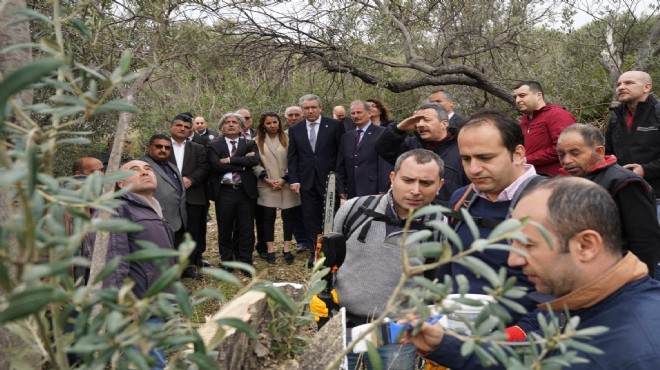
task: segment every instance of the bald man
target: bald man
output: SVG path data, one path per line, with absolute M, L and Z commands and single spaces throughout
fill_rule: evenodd
M 606 142 L 605 150 L 607 154 L 616 156 L 617 163 L 630 170 L 646 180 L 653 188 L 656 198 L 656 210 L 660 211 L 660 139 L 660 104 L 656 98 L 650 94 L 652 87 L 652 78 L 648 73 L 640 71 L 629 71 L 622 74 L 617 81 L 615 92 L 617 100 L 622 104 L 611 110 L 605 136 Z M 656 278 L 660 277 L 660 269 L 656 268 Z
M 103 176 L 104 172 L 104 166 L 102 162 L 98 159 L 93 157 L 83 157 L 78 159 L 73 163 L 72 170 L 73 176 L 86 176 L 90 175 L 96 171 L 99 171 Z

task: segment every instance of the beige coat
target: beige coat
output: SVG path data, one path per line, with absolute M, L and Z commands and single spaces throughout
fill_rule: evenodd
M 258 177 L 264 169 L 270 179 L 275 180 L 282 178 L 286 175 L 288 166 L 287 157 L 287 149 L 281 145 L 278 139 L 272 140 L 267 136 L 264 143 L 264 151 L 260 153 L 261 164 L 253 167 L 254 174 Z M 273 190 L 272 187 L 262 180 L 258 180 L 258 188 L 259 196 L 257 200 L 257 204 L 266 207 L 285 209 L 295 207 L 301 204 L 300 196 L 291 191 L 287 182 L 281 190 Z

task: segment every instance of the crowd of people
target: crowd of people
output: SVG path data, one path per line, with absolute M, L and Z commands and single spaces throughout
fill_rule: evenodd
M 476 223 L 480 237 L 485 237 L 505 219 L 528 217 L 546 227 L 554 245 L 550 246 L 532 226 L 524 230 L 529 244 L 513 243 L 513 248 L 525 250 L 525 256 L 494 248 L 474 255 L 497 272 L 503 268 L 528 293 L 516 301 L 529 311 L 546 307 L 585 316 L 584 325 L 605 325 L 626 330 L 612 330 L 591 344 L 602 347 L 606 354 L 586 356 L 592 363 L 582 368 L 621 368 L 654 369 L 660 367 L 660 315 L 654 314 L 660 297 L 660 285 L 653 280 L 660 257 L 660 227 L 658 220 L 660 177 L 660 103 L 652 96 L 652 78 L 645 72 L 631 71 L 621 74 L 615 90 L 619 105 L 611 109 L 604 136 L 596 126 L 581 124 L 564 107 L 546 102 L 540 82 L 523 80 L 511 89 L 521 116 L 518 120 L 496 110 L 483 110 L 463 118 L 454 111 L 455 99 L 447 90 L 434 91 L 406 118 L 396 122 L 383 102 L 377 99 L 355 100 L 347 107 L 333 107 L 333 118 L 324 116 L 320 97 L 306 94 L 284 112 L 288 130 L 278 112 L 263 112 L 255 128 L 250 110 L 242 108 L 220 117 L 217 131 L 211 131 L 204 117 L 183 113 L 173 118 L 169 135 L 156 133 L 149 139 L 144 158 L 127 161 L 121 168 L 136 172 L 117 186 L 132 185 L 118 214 L 145 225 L 144 232 L 111 236 L 108 258 L 138 250 L 135 241 L 145 237 L 164 248 L 176 248 L 187 231 L 196 244 L 183 277 L 198 278 L 198 268 L 211 265 L 206 259 L 206 226 L 210 202 L 215 202 L 220 260 L 253 263 L 253 254 L 275 265 L 281 252 L 275 241 L 275 218 L 279 208 L 282 221 L 281 259 L 288 265 L 306 254 L 306 265 L 313 266 L 316 239 L 322 232 L 327 179 L 330 172 L 337 174 L 337 197 L 346 200 L 337 211 L 333 230 L 344 235 L 347 248 L 345 261 L 336 274 L 335 304 L 347 308 L 348 328 L 365 323 L 382 313 L 402 270 L 399 243 L 409 212 L 429 204 L 441 204 L 452 210 L 450 215 L 432 214 L 411 223 L 413 229 L 422 229 L 429 219 L 448 223 L 458 234 L 463 246 L 452 244 L 454 253 L 471 244 L 475 237 L 463 215 L 465 210 Z M 478 368 L 478 358 L 460 356 L 460 340 L 445 334 L 441 326 L 424 324 L 420 335 L 407 335 L 407 343 L 379 347 L 384 369 L 413 369 L 415 353 L 453 369 Z M 137 280 L 134 291 L 140 296 L 158 274 L 146 263 L 125 262 L 105 283 L 117 287 L 126 276 Z M 428 277 L 466 276 L 470 293 L 486 293 L 489 281 L 460 262 L 444 265 Z M 535 329 L 534 319 L 511 310 L 508 332 L 511 340 L 524 338 Z M 328 317 L 328 307 L 317 300 L 311 311 L 318 317 Z M 425 241 L 441 241 L 446 237 L 438 232 L 407 247 L 412 251 Z M 82 176 L 88 161 L 99 171 L 99 163 L 88 158 L 74 167 Z M 619 343 L 625 344 L 625 355 L 617 356 Z M 351 354 L 348 361 L 355 365 L 360 359 Z M 429 261 L 413 258 L 412 265 Z

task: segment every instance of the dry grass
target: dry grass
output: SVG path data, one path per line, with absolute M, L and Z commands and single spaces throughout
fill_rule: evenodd
M 282 246 L 283 242 L 281 228 L 281 219 L 278 214 L 276 221 L 275 250 L 278 260 L 274 266 L 259 258 L 255 250 L 253 257 L 253 261 L 257 274 L 258 279 L 276 282 L 290 282 L 303 283 L 308 280 L 309 274 L 306 265 L 308 253 L 294 254 L 295 258 L 294 264 L 290 265 L 285 264 L 282 255 Z M 220 283 L 204 275 L 201 279 L 191 279 L 187 278 L 182 281 L 188 290 L 193 291 L 209 288 L 219 289 L 229 301 L 239 292 L 240 288 L 226 283 Z M 220 262 L 218 243 L 217 224 L 215 218 L 215 210 L 212 202 L 210 213 L 212 217 L 207 224 L 207 249 L 203 257 L 216 267 Z M 196 307 L 193 319 L 196 323 L 203 323 L 206 317 L 211 316 L 217 312 L 223 304 L 215 299 L 210 299 L 202 305 Z M 238 272 L 233 273 L 246 285 L 252 280 Z M 296 246 L 293 242 L 291 249 L 295 250 Z

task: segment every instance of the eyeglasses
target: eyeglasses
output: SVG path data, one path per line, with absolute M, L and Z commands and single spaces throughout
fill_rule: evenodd
M 165 145 L 159 144 L 153 144 L 151 145 L 158 149 L 164 149 L 168 150 L 168 151 L 172 149 L 172 146 Z

